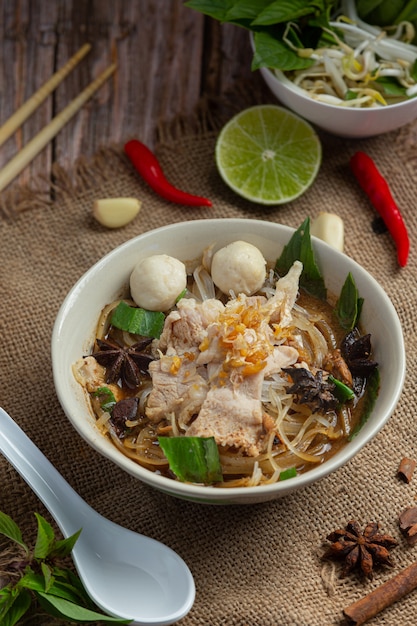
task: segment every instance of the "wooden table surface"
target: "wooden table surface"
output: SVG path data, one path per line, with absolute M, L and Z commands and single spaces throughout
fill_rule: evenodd
M 173 120 L 177 117 L 191 115 L 204 98 L 217 98 L 229 93 L 244 80 L 250 90 L 252 81 L 261 79 L 250 71 L 251 52 L 247 32 L 239 28 L 220 24 L 184 6 L 183 0 L 0 0 L 0 126 L 86 42 L 92 43 L 91 51 L 12 137 L 0 147 L 0 167 L 4 166 L 20 149 L 112 62 L 117 62 L 117 71 L 93 97 L 8 187 L 24 184 L 41 174 L 47 178 L 54 160 L 68 167 L 81 155 L 90 157 L 102 146 L 134 136 L 153 147 L 159 122 Z

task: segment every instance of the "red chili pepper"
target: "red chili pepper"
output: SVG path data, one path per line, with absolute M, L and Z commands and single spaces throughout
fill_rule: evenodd
M 382 218 L 396 245 L 398 262 L 402 268 L 406 265 L 408 257 L 410 244 L 407 230 L 399 209 L 392 195 L 388 184 L 377 168 L 372 158 L 363 152 L 359 151 L 352 156 L 350 162 L 351 168 L 360 185 L 367 195 L 376 210 Z
M 165 199 L 174 203 L 192 206 L 212 206 L 211 201 L 203 197 L 192 195 L 175 187 L 167 180 L 159 163 L 156 157 L 150 149 L 138 140 L 131 140 L 125 144 L 124 151 L 137 171 L 149 186 L 158 194 Z

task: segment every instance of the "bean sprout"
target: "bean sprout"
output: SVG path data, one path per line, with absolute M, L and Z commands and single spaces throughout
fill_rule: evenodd
M 369 25 L 357 18 L 353 0 L 345 0 L 342 4 L 343 13 L 330 23 L 331 29 L 323 30 L 335 40 L 333 46 L 299 50 L 291 42 L 288 35 L 289 29 L 294 24 L 288 24 L 284 39 L 286 44 L 302 56 L 310 59 L 313 63 L 308 69 L 296 70 L 284 73 L 290 80 L 315 100 L 333 105 L 355 108 L 367 108 L 385 106 L 417 95 L 417 83 L 412 69 L 417 59 L 417 47 L 409 43 L 414 36 L 414 28 L 411 23 L 403 22 L 395 26 L 392 33 L 389 37 L 386 31 Z M 397 89 L 385 90 L 385 82 L 394 80 Z

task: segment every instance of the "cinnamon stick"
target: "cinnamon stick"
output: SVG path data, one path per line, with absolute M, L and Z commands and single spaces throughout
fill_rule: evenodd
M 344 616 L 355 626 L 360 626 L 383 610 L 396 602 L 412 591 L 417 587 L 417 563 L 414 563 L 402 571 L 363 598 L 343 610 Z
M 410 483 L 413 474 L 416 467 L 416 461 L 405 457 L 401 461 L 397 473 L 399 477 L 407 483 Z
M 409 545 L 414 546 L 417 542 L 417 507 L 409 507 L 402 512 L 399 517 L 399 524 L 400 530 Z

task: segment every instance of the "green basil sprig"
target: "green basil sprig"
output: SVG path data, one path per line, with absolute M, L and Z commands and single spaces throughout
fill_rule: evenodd
M 363 298 L 359 297 L 357 287 L 350 271 L 341 290 L 339 298 L 336 304 L 335 311 L 341 326 L 348 331 L 353 330 L 358 323 L 364 300 Z
M 131 620 L 116 618 L 100 613 L 86 592 L 79 578 L 68 568 L 62 565 L 61 560 L 69 556 L 82 530 L 63 540 L 56 539 L 52 526 L 39 514 L 35 513 L 38 526 L 35 547 L 32 552 L 24 541 L 19 527 L 8 514 L 0 512 L 0 534 L 11 540 L 16 546 L 16 556 L 12 558 L 8 552 L 8 563 L 1 565 L 5 576 L 0 583 L 6 583 L 0 590 L 0 625 L 5 626 L 15 626 L 32 609 L 36 612 L 39 608 L 54 616 L 73 622 L 105 622 L 115 624 L 130 624 Z M 10 574 L 7 580 L 8 570 Z
M 340 0 L 188 0 L 185 5 L 223 23 L 229 23 L 253 31 L 255 48 L 252 65 L 253 70 L 263 67 L 275 68 L 284 71 L 308 68 L 314 61 L 297 53 L 297 49 L 320 47 L 322 43 L 330 38 L 334 42 L 328 32 L 334 29 L 330 26 L 331 15 L 340 4 Z
M 327 292 L 323 277 L 316 261 L 310 235 L 310 218 L 306 218 L 299 228 L 295 231 L 290 240 L 283 250 L 275 265 L 275 271 L 281 276 L 286 275 L 296 260 L 302 261 L 303 269 L 300 279 L 300 287 L 304 288 L 309 293 L 324 300 L 326 299 Z

